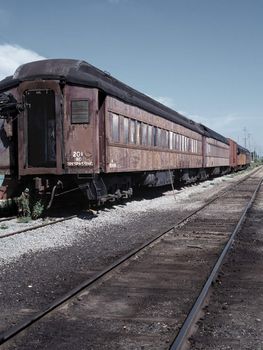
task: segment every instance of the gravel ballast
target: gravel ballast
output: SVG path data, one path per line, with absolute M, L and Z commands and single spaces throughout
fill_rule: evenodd
M 185 188 L 175 192 L 176 201 L 172 191 L 167 191 L 157 198 L 136 200 L 101 211 L 96 215 L 92 216 L 88 213 L 77 218 L 40 229 L 7 238 L 1 239 L 0 254 L 0 263 L 1 267 L 0 278 L 1 282 L 0 293 L 0 331 L 6 330 L 7 326 L 18 322 L 47 305 L 57 297 L 65 293 L 90 276 L 129 251 L 135 248 L 148 239 L 169 228 L 177 222 L 189 212 L 199 207 L 213 195 L 231 183 L 237 181 L 248 173 L 242 172 L 235 176 L 229 175 Z M 5 224 L 9 227 L 1 231 L 22 229 L 20 225 L 14 220 Z

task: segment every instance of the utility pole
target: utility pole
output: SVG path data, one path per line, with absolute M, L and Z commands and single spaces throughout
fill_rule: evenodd
M 250 152 L 251 147 L 250 143 L 250 139 L 251 133 L 249 133 L 247 134 L 248 144 L 248 149 Z
M 243 130 L 244 132 L 244 146 L 246 149 L 247 139 L 247 130 L 245 126 Z

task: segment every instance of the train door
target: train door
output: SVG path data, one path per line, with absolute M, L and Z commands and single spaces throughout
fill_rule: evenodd
M 29 90 L 25 92 L 25 103 L 27 111 L 27 163 L 28 167 L 56 168 L 56 123 L 55 100 L 55 92 L 49 89 L 39 90 Z

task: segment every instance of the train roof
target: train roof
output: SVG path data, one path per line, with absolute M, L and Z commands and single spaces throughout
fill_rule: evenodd
M 238 144 L 237 143 L 237 148 L 239 153 L 243 153 L 250 154 L 250 151 L 247 149 Z
M 144 94 L 137 91 L 113 77 L 109 73 L 104 72 L 84 61 L 71 59 L 48 59 L 24 64 L 17 68 L 13 76 L 9 76 L 0 82 L 0 92 L 5 91 L 19 85 L 20 82 L 37 79 L 43 79 L 62 80 L 69 84 L 91 87 L 92 88 L 97 88 L 103 91 L 107 94 L 117 98 L 127 103 L 143 109 L 153 114 L 161 116 L 166 119 L 209 137 L 216 139 L 226 144 L 229 144 L 228 140 L 223 136 L 203 125 L 195 122 Z

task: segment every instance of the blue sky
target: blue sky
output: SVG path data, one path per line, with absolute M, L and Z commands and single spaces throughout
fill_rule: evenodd
M 244 146 L 244 127 L 250 135 L 247 146 L 254 147 L 261 153 L 263 152 L 262 123 L 263 47 L 263 0 L 84 0 L 77 0 L 70 2 L 60 0 L 50 1 L 12 0 L 4 1 L 0 0 L 0 77 L 12 73 L 18 64 L 43 57 L 52 58 L 72 58 L 83 59 L 104 70 L 126 83 L 166 104 L 197 121 L 203 122 L 220 133 L 238 140 Z

